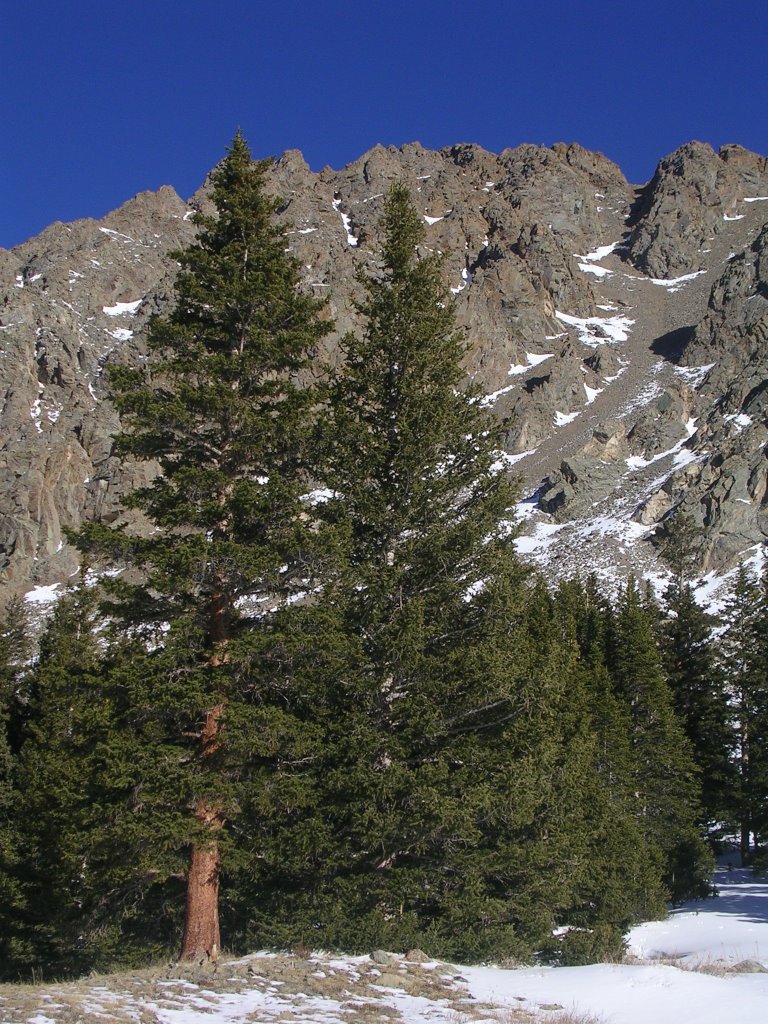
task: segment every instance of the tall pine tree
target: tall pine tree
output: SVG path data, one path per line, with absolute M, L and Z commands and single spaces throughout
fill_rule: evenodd
M 4 610 L 0 622 L 0 964 L 11 965 L 20 954 L 18 919 L 24 906 L 23 893 L 18 876 L 19 860 L 19 826 L 26 816 L 20 797 L 17 781 L 20 724 L 27 697 L 28 661 L 31 649 L 26 606 L 18 599 L 12 599 Z
M 526 576 L 515 555 L 508 525 L 515 494 L 498 460 L 498 430 L 467 387 L 451 298 L 441 280 L 441 260 L 420 250 L 424 228 L 403 185 L 395 185 L 386 198 L 381 262 L 363 281 L 363 333 L 345 340 L 346 362 L 331 392 L 332 426 L 322 479 L 332 498 L 317 511 L 348 539 L 336 573 L 327 582 L 318 606 L 333 607 L 343 638 L 335 682 L 317 708 L 332 738 L 323 775 L 324 801 L 337 846 L 328 853 L 333 869 L 314 896 L 311 881 L 301 896 L 325 907 L 328 940 L 347 945 L 423 943 L 447 955 L 471 957 L 530 949 L 551 927 L 557 910 L 569 905 L 573 885 L 565 866 L 569 841 L 563 801 L 566 773 L 558 723 L 559 663 L 551 644 L 538 651 L 531 635 Z
M 629 715 L 635 816 L 647 844 L 658 851 L 664 864 L 665 881 L 674 900 L 706 894 L 711 862 L 697 829 L 700 814 L 697 770 L 690 745 L 675 711 L 656 642 L 654 616 L 644 605 L 634 580 L 630 579 L 621 596 L 612 643 L 611 667 L 617 692 L 623 700 Z
M 768 837 L 768 815 L 765 808 L 768 801 L 768 599 L 764 582 L 760 585 L 743 565 L 739 571 L 724 613 L 726 627 L 721 639 L 721 658 L 729 689 L 730 705 L 735 735 L 735 767 L 738 778 L 738 794 L 735 802 L 742 863 L 750 861 Z
M 104 906 L 106 874 L 101 869 L 120 853 L 109 848 L 97 854 L 98 836 L 111 813 L 101 770 L 103 746 L 112 731 L 111 710 L 95 605 L 96 594 L 81 584 L 59 600 L 41 638 L 39 656 L 31 677 L 16 775 L 23 808 L 17 828 L 20 855 L 17 875 L 25 900 L 16 922 L 17 943 L 13 958 L 14 970 L 34 970 L 46 974 L 77 971 L 112 964 L 118 957 L 115 905 Z
M 673 698 L 675 709 L 682 723 L 699 770 L 703 819 L 711 833 L 721 824 L 731 822 L 736 796 L 736 781 L 733 765 L 734 734 L 724 672 L 718 663 L 716 647 L 711 636 L 715 620 L 698 605 L 691 583 L 674 580 L 664 595 L 666 618 L 663 624 L 661 648 L 664 666 Z
M 145 368 L 117 367 L 111 378 L 124 429 L 116 444 L 122 455 L 159 462 L 163 473 L 131 496 L 129 505 L 141 511 L 155 530 L 146 538 L 96 525 L 80 534 L 80 547 L 119 564 L 133 564 L 140 574 L 140 583 L 115 583 L 112 612 L 155 659 L 155 690 L 146 697 L 175 723 L 176 763 L 185 764 L 187 784 L 177 795 L 187 808 L 189 856 L 182 958 L 215 956 L 220 946 L 219 893 L 222 842 L 239 806 L 235 783 L 247 774 L 243 759 L 274 755 L 282 715 L 290 716 L 290 705 L 267 664 L 273 629 L 268 610 L 310 586 L 317 543 L 300 500 L 307 483 L 304 454 L 316 394 L 297 380 L 329 325 L 319 317 L 321 305 L 299 293 L 297 263 L 285 253 L 284 232 L 273 222 L 277 203 L 265 191 L 269 161 L 254 163 L 239 132 L 224 160 L 211 175 L 212 215 L 195 214 L 198 241 L 175 256 L 180 263 L 174 312 L 152 321 L 148 340 L 153 357 Z

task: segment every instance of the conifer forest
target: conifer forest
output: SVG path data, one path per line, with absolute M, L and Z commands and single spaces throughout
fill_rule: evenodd
M 460 961 L 515 959 L 580 964 L 619 954 L 631 923 L 663 915 L 668 902 L 708 893 L 717 842 L 736 836 L 745 862 L 761 863 L 768 838 L 768 592 L 750 572 L 741 571 L 725 611 L 715 619 L 694 600 L 696 530 L 683 519 L 665 542 L 672 579 L 660 603 L 631 577 L 618 593 L 604 593 L 594 578 L 552 582 L 521 562 L 514 550 L 516 485 L 499 453 L 499 427 L 462 369 L 463 348 L 439 256 L 423 247 L 423 225 L 403 184 L 393 184 L 386 198 L 378 266 L 358 278 L 358 310 L 365 329 L 344 339 L 342 359 L 323 366 L 317 354 L 331 327 L 327 303 L 305 296 L 264 182 L 268 162 L 255 162 L 239 133 L 211 178 L 212 212 L 195 214 L 198 237 L 177 259 L 173 312 L 152 320 L 146 364 L 113 366 L 109 383 L 124 426 L 114 445 L 124 458 L 160 467 L 128 500 L 149 527 L 141 532 L 95 519 L 72 535 L 83 568 L 36 637 L 20 601 L 8 604 L 0 624 L 0 959 L 4 979 L 70 975 L 171 956 L 194 961 L 261 948 L 410 949 Z

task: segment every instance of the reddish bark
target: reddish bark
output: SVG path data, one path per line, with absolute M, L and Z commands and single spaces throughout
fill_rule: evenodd
M 208 836 L 192 846 L 187 877 L 185 921 L 180 960 L 217 959 L 220 950 L 219 901 L 220 854 L 217 834 L 224 824 L 223 807 L 200 800 L 192 809 L 195 819 L 207 830 Z M 214 652 L 208 661 L 212 668 L 227 662 L 226 646 L 228 638 L 227 623 L 227 602 L 224 594 L 215 593 L 211 601 L 211 634 L 214 644 Z M 199 755 L 202 760 L 212 757 L 221 747 L 221 722 L 225 712 L 225 702 L 219 701 L 205 712 L 199 736 Z
M 213 808 L 197 808 L 196 817 L 210 815 L 207 824 L 213 834 L 210 843 L 193 845 L 187 877 L 187 886 L 185 924 L 180 959 L 187 960 L 217 959 L 220 948 L 220 935 L 218 905 L 220 858 L 218 843 L 214 835 L 223 824 Z

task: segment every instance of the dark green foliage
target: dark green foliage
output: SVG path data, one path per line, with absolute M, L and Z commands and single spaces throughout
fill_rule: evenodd
M 18 920 L 24 906 L 24 895 L 18 879 L 19 857 L 19 823 L 24 817 L 24 800 L 16 785 L 16 769 L 20 726 L 26 695 L 28 672 L 27 662 L 31 648 L 26 611 L 23 602 L 16 599 L 9 602 L 0 620 L 0 965 L 12 963 L 19 954 Z
M 301 499 L 308 487 L 307 450 L 317 393 L 297 380 L 330 325 L 319 318 L 321 304 L 299 294 L 297 265 L 285 252 L 284 232 L 272 222 L 277 203 L 265 193 L 268 162 L 254 163 L 240 134 L 211 179 L 214 216 L 197 214 L 198 241 L 176 257 L 180 263 L 174 312 L 152 322 L 148 339 L 154 358 L 143 368 L 116 367 L 110 375 L 125 431 L 116 440 L 120 453 L 158 462 L 163 472 L 129 499 L 155 528 L 147 537 L 94 524 L 76 538 L 85 553 L 139 570 L 129 581 L 111 580 L 108 611 L 128 634 L 114 684 L 123 696 L 111 757 L 135 791 L 139 811 L 116 822 L 120 845 L 128 852 L 144 844 L 138 863 L 161 882 L 179 873 L 184 849 L 211 839 L 204 817 L 213 814 L 227 872 L 243 860 L 236 843 L 251 843 L 250 858 L 259 857 L 258 835 L 243 839 L 233 822 L 243 808 L 256 807 L 267 817 L 283 798 L 278 767 L 303 758 L 314 740 L 311 723 L 298 719 L 287 673 L 281 666 L 292 613 L 285 600 L 313 587 L 321 557 L 319 539 Z M 138 862 L 127 857 L 129 874 Z
M 153 321 L 148 343 L 156 356 L 146 368 L 115 367 L 110 376 L 126 430 L 117 440 L 121 453 L 158 461 L 164 473 L 130 499 L 160 530 L 156 538 L 140 541 L 94 529 L 81 536 L 81 546 L 107 547 L 134 559 L 149 575 L 149 585 L 134 590 L 138 621 L 165 621 L 183 614 L 198 622 L 199 639 L 211 645 L 210 628 L 199 616 L 208 614 L 215 594 L 228 618 L 239 619 L 235 602 L 291 592 L 304 566 L 297 566 L 297 553 L 312 546 L 299 514 L 309 413 L 317 398 L 312 389 L 298 386 L 296 376 L 330 325 L 318 319 L 320 304 L 298 294 L 297 264 L 284 253 L 284 234 L 271 221 L 277 203 L 266 195 L 264 180 L 269 161 L 252 164 L 246 144 L 238 134 L 226 159 L 212 175 L 212 199 L 219 216 L 194 215 L 200 234 L 195 245 L 175 255 L 183 267 L 176 281 L 176 306 L 171 316 Z M 290 572 L 279 571 L 287 560 Z
M 706 894 L 713 862 L 697 832 L 699 781 L 692 749 L 674 710 L 672 696 L 665 677 L 654 635 L 654 615 L 644 607 L 634 581 L 630 580 L 622 596 L 615 626 L 613 661 L 614 684 L 629 712 L 632 758 L 632 785 L 635 796 L 635 815 L 646 842 L 661 854 L 665 868 L 665 881 L 674 900 Z
M 102 823 L 104 808 L 100 784 L 93 784 L 98 774 L 99 747 L 110 733 L 109 701 L 104 686 L 94 627 L 94 599 L 84 588 L 61 598 L 42 638 L 39 659 L 31 681 L 23 743 L 18 757 L 17 786 L 24 799 L 24 815 L 18 820 L 19 856 L 17 873 L 24 895 L 24 905 L 16 922 L 14 959 L 18 969 L 77 971 L 99 962 L 110 963 L 115 952 L 108 939 L 109 913 L 99 922 L 99 871 L 90 854 Z
M 700 562 L 702 538 L 701 532 L 690 515 L 678 514 L 664 522 L 660 540 L 660 553 L 672 571 L 672 580 L 664 595 L 664 614 L 659 635 L 664 667 L 673 696 L 675 708 L 690 742 L 700 776 L 702 815 L 712 838 L 722 826 L 727 830 L 733 819 L 736 780 L 734 770 L 735 733 L 732 726 L 725 674 L 718 658 L 713 631 L 718 622 L 697 605 L 691 581 Z
M 316 302 L 302 297 L 265 189 L 266 164 L 253 164 L 239 135 L 212 179 L 215 216 L 197 216 L 200 238 L 179 259 L 176 309 L 150 327 L 152 358 L 143 369 L 117 368 L 111 377 L 125 426 L 117 447 L 137 460 L 157 460 L 163 472 L 130 499 L 152 529 L 130 531 L 93 523 L 76 538 L 89 559 L 130 569 L 105 582 L 106 604 L 85 586 L 63 600 L 49 625 L 31 685 L 19 688 L 18 663 L 0 659 L 5 717 L 26 722 L 0 739 L 0 883 L 16 921 L 5 940 L 12 970 L 67 971 L 131 962 L 174 946 L 181 926 L 188 853 L 215 838 L 222 855 L 221 913 L 227 947 L 425 948 L 434 955 L 466 960 L 540 955 L 565 964 L 618 955 L 628 924 L 663 912 L 665 885 L 676 898 L 701 891 L 707 861 L 697 834 L 697 772 L 659 660 L 660 613 L 630 585 L 614 611 L 593 582 L 564 584 L 555 595 L 520 565 L 512 546 L 515 491 L 499 459 L 498 429 L 465 381 L 462 346 L 438 258 L 421 250 L 423 227 L 403 185 L 386 198 L 382 258 L 361 278 L 363 334 L 345 339 L 345 363 L 322 392 L 303 384 L 309 358 L 327 329 Z
M 710 831 L 733 820 L 736 780 L 733 765 L 735 734 L 732 727 L 725 673 L 717 658 L 716 646 L 712 638 L 715 620 L 698 606 L 690 583 L 673 582 L 665 594 L 665 619 L 661 647 L 664 667 L 672 694 L 675 708 L 682 723 L 700 773 L 702 816 Z
M 636 816 L 634 784 L 635 765 L 630 738 L 630 717 L 625 703 L 616 692 L 606 664 L 607 648 L 615 633 L 615 620 L 608 602 L 600 596 L 593 579 L 584 586 L 574 581 L 561 585 L 554 603 L 562 634 L 562 642 L 572 646 L 575 653 L 569 672 L 573 728 L 579 732 L 583 755 L 581 792 L 584 820 L 581 830 L 586 846 L 586 869 L 577 890 L 579 898 L 566 922 L 583 928 L 601 923 L 603 939 L 613 934 L 615 940 L 634 922 L 664 914 L 664 896 L 658 855 L 646 842 Z M 575 932 L 572 942 L 582 942 Z
M 523 816 L 532 824 L 545 800 L 524 759 L 541 772 L 545 761 L 531 758 L 547 689 L 541 680 L 533 697 L 534 653 L 523 626 L 523 573 L 508 542 L 506 520 L 514 493 L 498 469 L 494 428 L 463 388 L 462 347 L 453 327 L 453 313 L 436 258 L 416 258 L 422 228 L 403 187 L 395 187 L 387 199 L 382 271 L 365 283 L 367 297 L 360 307 L 367 325 L 364 337 L 346 339 L 347 361 L 332 390 L 332 422 L 327 435 L 322 483 L 335 495 L 316 512 L 347 540 L 313 614 L 331 616 L 338 637 L 328 686 L 319 688 L 313 714 L 327 734 L 318 771 L 323 811 L 320 869 L 297 887 L 293 912 L 300 921 L 320 920 L 321 941 L 357 946 L 375 936 L 378 943 L 427 941 L 444 952 L 515 945 L 513 894 L 531 889 L 518 884 L 525 869 L 520 839 L 506 836 L 508 818 Z
M 736 803 L 736 818 L 741 838 L 741 855 L 745 864 L 768 839 L 768 696 L 768 602 L 765 589 L 752 579 L 745 567 L 739 570 L 731 597 L 724 612 L 726 627 L 721 644 L 723 669 L 726 675 L 736 739 L 736 769 L 738 776 L 738 793 Z
M 365 283 L 365 335 L 346 339 L 347 361 L 331 391 L 332 409 L 322 480 L 333 497 L 316 512 L 348 540 L 306 622 L 324 616 L 313 651 L 313 669 L 292 658 L 292 669 L 315 681 L 314 716 L 326 737 L 316 768 L 318 808 L 305 854 L 275 867 L 265 887 L 274 899 L 252 898 L 256 912 L 246 932 L 254 942 L 305 942 L 356 949 L 420 945 L 439 955 L 466 958 L 527 955 L 543 946 L 554 923 L 599 924 L 603 944 L 615 949 L 628 922 L 663 909 L 658 856 L 645 842 L 629 793 L 636 771 L 618 762 L 628 726 L 612 696 L 605 702 L 606 670 L 588 660 L 605 638 L 583 636 L 583 648 L 556 626 L 553 602 L 542 585 L 531 588 L 511 548 L 507 519 L 514 494 L 497 465 L 496 429 L 464 386 L 460 345 L 436 258 L 416 255 L 422 228 L 404 188 L 396 185 L 387 198 L 382 269 Z M 585 616 L 578 621 L 578 631 L 609 628 Z M 591 729 L 599 714 L 604 719 L 597 737 Z
M 672 572 L 672 586 L 679 590 L 694 577 L 702 558 L 703 537 L 701 528 L 697 526 L 692 516 L 679 512 L 666 518 L 656 533 L 655 539 L 659 547 L 659 553 Z

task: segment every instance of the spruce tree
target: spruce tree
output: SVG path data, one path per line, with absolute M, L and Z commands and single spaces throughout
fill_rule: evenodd
M 634 922 L 664 915 L 664 891 L 658 852 L 649 846 L 636 818 L 634 757 L 632 752 L 630 715 L 624 701 L 617 695 L 605 660 L 616 627 L 612 607 L 601 594 L 593 577 L 583 585 L 576 581 L 561 584 L 555 596 L 555 609 L 566 637 L 572 630 L 578 657 L 570 672 L 572 690 L 582 693 L 578 726 L 588 734 L 589 771 L 584 786 L 589 856 L 588 870 L 580 883 L 581 903 L 572 916 L 572 923 L 587 926 L 598 924 L 619 936 Z
M 724 672 L 718 663 L 716 649 L 712 637 L 715 620 L 697 604 L 692 584 L 675 579 L 664 595 L 666 617 L 663 627 L 661 648 L 664 666 L 676 710 L 692 748 L 693 755 L 699 770 L 703 819 L 710 830 L 732 819 L 736 784 L 733 768 L 734 735 Z
M 92 839 L 107 810 L 96 782 L 99 745 L 109 732 L 104 676 L 96 631 L 95 595 L 82 586 L 60 598 L 41 638 L 39 656 L 31 679 L 16 777 L 24 811 L 18 823 L 19 863 L 17 874 L 24 894 L 24 905 L 17 922 L 17 948 L 14 955 L 15 969 L 35 969 L 44 973 L 77 971 L 108 963 L 113 950 L 105 949 L 94 917 L 100 890 L 93 882 L 98 872 L 90 854 Z
M 124 428 L 116 443 L 121 455 L 159 462 L 162 473 L 132 495 L 128 504 L 141 511 L 154 529 L 147 537 L 94 524 L 78 540 L 85 551 L 138 570 L 139 583 L 115 581 L 111 610 L 149 660 L 153 689 L 145 698 L 175 726 L 175 736 L 164 738 L 174 779 L 183 763 L 185 781 L 175 793 L 178 808 L 186 808 L 187 828 L 176 837 L 190 845 L 182 958 L 214 957 L 220 947 L 219 896 L 222 845 L 240 804 L 236 783 L 247 775 L 247 764 L 274 755 L 282 716 L 290 718 L 290 703 L 268 663 L 268 649 L 277 641 L 269 609 L 311 587 L 317 544 L 301 499 L 307 484 L 305 449 L 316 393 L 298 381 L 329 324 L 319 318 L 320 304 L 299 293 L 297 263 L 286 254 L 284 232 L 273 222 L 277 203 L 265 190 L 269 161 L 254 163 L 239 132 L 224 160 L 211 175 L 212 215 L 196 213 L 197 241 L 175 256 L 181 266 L 175 285 L 176 303 L 170 315 L 153 319 L 149 333 L 150 361 L 142 368 L 117 367 L 110 376 Z M 172 795 L 157 794 L 157 801 L 167 807 Z
M 20 724 L 27 696 L 28 661 L 31 651 L 26 607 L 20 599 L 12 599 L 4 610 L 0 623 L 0 962 L 2 971 L 9 970 L 20 954 L 19 918 L 24 906 L 23 892 L 19 879 L 19 828 L 25 817 L 25 808 L 17 785 L 18 755 Z
M 324 918 L 326 941 L 349 946 L 423 944 L 446 955 L 473 957 L 531 948 L 551 926 L 557 910 L 569 904 L 572 884 L 564 868 L 566 843 L 562 798 L 565 775 L 557 719 L 557 694 L 562 683 L 552 646 L 537 652 L 527 612 L 526 576 L 511 545 L 509 521 L 515 493 L 499 462 L 497 427 L 483 411 L 461 365 L 464 352 L 438 258 L 420 249 L 424 228 L 403 185 L 395 185 L 387 196 L 383 222 L 384 242 L 379 265 L 362 280 L 364 331 L 345 340 L 346 361 L 330 393 L 332 425 L 321 475 L 331 498 L 316 511 L 347 540 L 336 570 L 327 580 L 317 608 L 333 609 L 341 636 L 334 685 L 316 704 L 329 736 L 322 778 L 329 841 L 325 878 L 309 880 L 298 899 L 308 920 Z
M 660 553 L 672 572 L 672 578 L 665 592 L 659 635 L 664 667 L 673 696 L 675 708 L 691 744 L 700 777 L 702 813 L 709 828 L 714 829 L 717 823 L 726 825 L 732 817 L 736 781 L 733 766 L 734 735 L 724 673 L 718 659 L 712 634 L 717 621 L 696 603 L 693 581 L 700 560 L 701 532 L 690 515 L 678 514 L 663 523 L 660 541 Z
M 671 692 L 665 677 L 654 635 L 654 616 L 645 608 L 634 580 L 630 579 L 621 596 L 613 640 L 612 667 L 615 687 L 628 708 L 632 754 L 632 784 L 635 796 L 635 816 L 647 844 L 658 851 L 664 862 L 666 884 L 674 900 L 706 893 L 711 862 L 697 829 L 700 814 L 697 770 L 690 745 L 674 709 Z
M 724 613 L 726 627 L 720 641 L 722 662 L 729 690 L 730 706 L 735 733 L 735 766 L 738 777 L 738 792 L 736 807 L 742 862 L 746 863 L 753 858 L 761 840 L 768 838 L 768 822 L 765 807 L 768 796 L 768 604 L 764 585 L 759 585 L 743 565 L 739 571 Z

